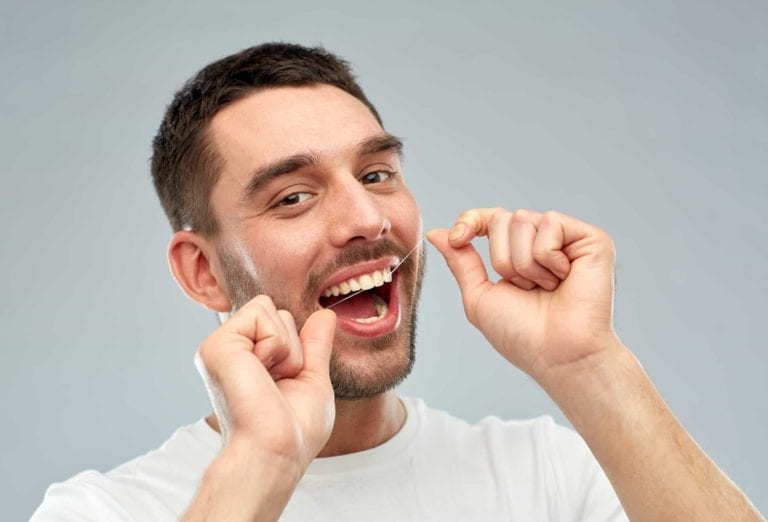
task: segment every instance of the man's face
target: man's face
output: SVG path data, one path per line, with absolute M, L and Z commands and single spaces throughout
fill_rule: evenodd
M 413 364 L 413 340 L 415 333 L 415 310 L 423 267 L 423 249 L 417 251 L 390 276 L 390 272 L 421 239 L 422 227 L 417 205 L 403 181 L 397 140 L 386 133 L 363 103 L 338 88 L 325 85 L 302 87 L 283 87 L 261 91 L 225 107 L 213 119 L 210 127 L 215 148 L 225 162 L 211 196 L 212 210 L 221 228 L 216 243 L 232 306 L 237 309 L 257 294 L 268 294 L 279 308 L 290 310 L 299 328 L 314 310 L 333 305 L 338 317 L 331 366 L 331 376 L 338 399 L 353 399 L 371 396 L 389 389 L 405 377 Z M 372 284 L 377 286 L 339 303 L 359 287 L 367 288 Z

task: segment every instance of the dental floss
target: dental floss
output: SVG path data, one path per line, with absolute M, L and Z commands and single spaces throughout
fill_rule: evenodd
M 391 269 L 391 273 L 393 273 L 399 269 L 399 268 L 407 259 L 426 239 L 426 233 L 409 252 Z M 358 290 L 338 301 L 325 308 L 330 309 L 339 304 L 367 290 Z

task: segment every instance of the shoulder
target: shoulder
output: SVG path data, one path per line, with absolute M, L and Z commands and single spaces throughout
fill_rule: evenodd
M 542 416 L 530 419 L 518 420 L 504 420 L 494 416 L 488 416 L 475 423 L 471 423 L 442 410 L 431 408 L 420 399 L 402 398 L 409 411 L 415 412 L 425 435 L 435 437 L 447 437 L 469 442 L 470 441 L 507 448 L 517 447 L 529 451 L 559 444 L 576 445 L 580 439 L 576 433 L 569 429 L 556 424 L 550 416 Z
M 429 455 L 432 462 L 441 459 L 451 461 L 476 477 L 487 476 L 493 477 L 495 486 L 510 496 L 510 505 L 547 506 L 546 512 L 558 519 L 625 520 L 621 507 L 611 486 L 585 442 L 574 430 L 558 424 L 551 417 L 546 415 L 524 420 L 504 420 L 494 416 L 486 417 L 475 423 L 471 423 L 445 412 L 426 406 L 422 401 L 411 399 L 411 407 L 417 412 L 421 426 L 419 441 L 423 452 Z
M 159 448 L 123 464 L 105 473 L 92 470 L 82 472 L 60 483 L 55 483 L 47 489 L 43 502 L 32 517 L 33 522 L 56 520 L 154 520 L 178 517 L 188 505 L 207 466 L 219 450 L 220 444 L 217 434 L 202 420 L 194 424 L 180 428 Z
M 551 417 L 545 416 L 522 420 L 504 420 L 494 416 L 489 416 L 472 423 L 441 410 L 429 407 L 421 399 L 403 399 L 410 414 L 414 415 L 418 424 L 418 444 L 425 446 L 424 451 L 464 459 L 471 455 L 477 467 L 498 469 L 499 463 L 507 464 L 500 469 L 515 469 L 518 473 L 529 469 L 532 475 L 537 467 L 551 469 L 560 459 L 562 455 L 573 455 L 574 448 L 581 450 L 580 439 L 576 433 L 555 423 Z
M 43 501 L 31 517 L 32 522 L 94 521 L 107 519 L 118 521 L 127 521 L 133 519 L 120 503 L 119 498 L 112 495 L 104 474 L 94 470 L 86 470 L 62 482 L 50 485 L 46 491 Z

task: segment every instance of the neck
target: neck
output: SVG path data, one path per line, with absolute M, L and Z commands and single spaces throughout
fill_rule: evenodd
M 347 454 L 361 451 L 375 447 L 385 442 L 394 436 L 401 428 L 405 421 L 405 409 L 393 389 L 384 393 L 371 398 L 353 401 L 336 400 L 336 415 L 333 429 L 326 446 L 319 452 L 318 457 L 327 457 Z
M 317 457 L 328 457 L 342 455 L 361 451 L 375 447 L 392 438 L 403 426 L 406 416 L 405 409 L 393 389 L 382 394 L 371 398 L 354 401 L 336 400 L 336 413 L 334 425 L 330 438 Z M 216 415 L 212 414 L 205 419 L 208 425 L 216 431 L 221 433 Z

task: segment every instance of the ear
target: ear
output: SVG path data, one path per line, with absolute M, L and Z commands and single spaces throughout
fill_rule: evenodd
M 168 252 L 169 264 L 174 277 L 181 288 L 189 298 L 218 313 L 231 311 L 232 306 L 229 300 L 222 275 L 218 267 L 217 260 L 214 256 L 216 251 L 211 242 L 198 234 L 190 231 L 180 231 L 175 233 L 169 245 Z

